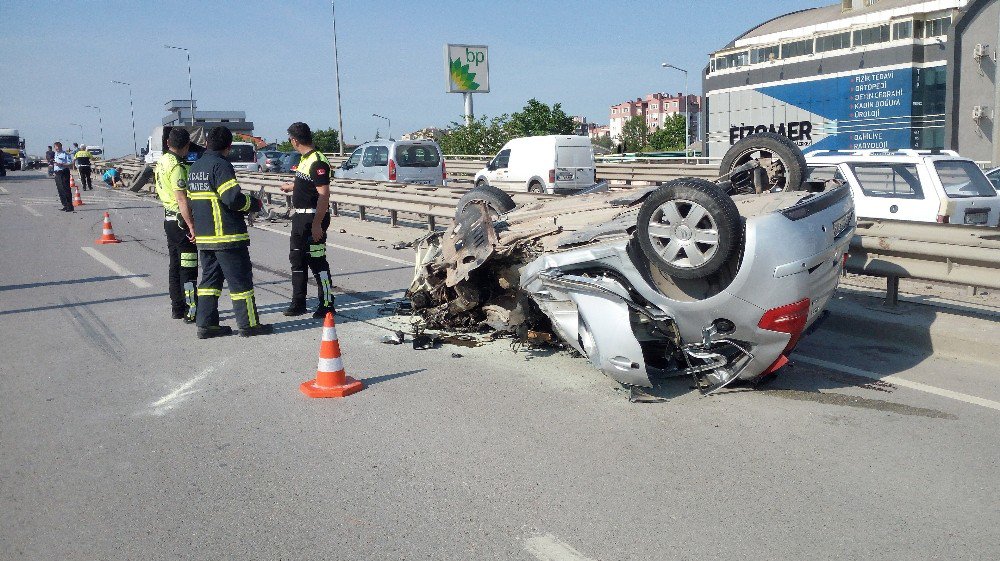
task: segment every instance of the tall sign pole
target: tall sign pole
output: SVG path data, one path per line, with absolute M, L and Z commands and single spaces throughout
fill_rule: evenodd
M 471 124 L 474 119 L 473 93 L 489 93 L 489 66 L 488 47 L 483 45 L 464 45 L 446 44 L 445 49 L 445 56 L 448 93 L 462 93 L 464 98 L 464 113 L 466 125 Z
M 331 0 L 332 13 L 333 19 L 333 43 L 335 59 L 336 92 L 337 96 L 338 124 L 338 155 L 343 155 L 344 151 L 344 139 L 342 113 L 341 94 L 339 71 L 339 59 L 337 41 L 336 21 L 335 12 L 335 1 Z

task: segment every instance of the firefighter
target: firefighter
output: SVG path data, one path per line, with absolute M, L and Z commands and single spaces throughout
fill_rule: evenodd
M 198 256 L 193 234 L 193 224 L 182 216 L 179 205 L 187 203 L 186 191 L 188 171 L 185 161 L 190 149 L 190 137 L 187 130 L 180 128 L 172 128 L 169 133 L 167 141 L 168 150 L 157 161 L 154 172 L 156 192 L 164 208 L 164 229 L 166 236 L 169 256 L 168 283 L 173 319 L 183 319 L 188 323 L 194 323 L 196 310 L 196 288 L 198 267 Z
M 331 167 L 326 157 L 314 148 L 311 130 L 306 123 L 295 122 L 287 130 L 291 146 L 301 155 L 293 183 L 286 183 L 280 187 L 283 192 L 291 192 L 293 211 L 289 254 L 292 276 L 292 298 L 290 306 L 283 312 L 285 316 L 295 316 L 307 313 L 306 305 L 307 289 L 307 268 L 312 270 L 319 291 L 318 306 L 313 314 L 314 318 L 322 318 L 329 312 L 334 312 L 334 299 L 329 264 L 326 257 L 327 230 L 330 222 L 329 210 Z
M 87 150 L 87 146 L 83 145 L 73 155 L 76 166 L 81 178 L 81 190 L 93 190 L 91 171 L 91 158 L 94 156 Z
M 221 126 L 211 130 L 207 137 L 208 150 L 190 167 L 187 185 L 187 204 L 180 207 L 186 222 L 192 222 L 202 270 L 201 280 L 197 289 L 198 296 L 196 313 L 197 337 L 203 339 L 232 334 L 231 327 L 219 325 L 218 303 L 224 279 L 228 284 L 239 334 L 244 337 L 272 333 L 272 325 L 260 324 L 254 295 L 246 215 L 261 210 L 261 201 L 241 191 L 232 164 L 223 158 L 230 153 L 233 137 L 229 128 Z

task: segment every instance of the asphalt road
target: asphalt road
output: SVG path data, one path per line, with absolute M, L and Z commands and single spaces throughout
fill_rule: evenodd
M 398 297 L 411 278 L 410 254 L 349 233 L 332 235 L 330 257 L 338 287 L 338 329 L 349 375 L 366 380 L 367 390 L 343 400 L 309 400 L 297 385 L 314 376 L 320 333 L 319 320 L 281 317 L 289 295 L 287 241 L 279 224 L 251 232 L 261 319 L 278 327 L 272 337 L 196 340 L 192 326 L 169 319 L 161 212 L 155 200 L 97 188 L 75 214 L 59 213 L 54 183 L 39 172 L 11 173 L 0 185 L 0 559 L 502 559 L 570 561 L 585 559 L 995 559 L 1000 536 L 1000 400 L 1000 369 L 989 360 L 919 355 L 874 341 L 821 330 L 801 343 L 799 360 L 762 391 L 742 388 L 706 399 L 678 379 L 655 389 L 666 402 L 635 404 L 584 360 L 561 352 L 513 351 L 508 342 L 420 351 L 380 343 L 383 334 L 406 323 L 379 314 L 384 301 Z M 123 244 L 96 247 L 106 209 Z M 983 331 L 984 354 L 994 351 L 999 329 Z

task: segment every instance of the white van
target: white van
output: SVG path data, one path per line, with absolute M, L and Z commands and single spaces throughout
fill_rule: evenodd
M 542 193 L 573 193 L 592 186 L 595 182 L 595 167 L 592 144 L 589 137 L 569 135 L 547 135 L 512 139 L 506 144 L 487 166 L 475 175 L 476 186 L 487 184 L 508 191 L 524 191 Z
M 1000 197 L 984 173 L 974 161 L 961 157 L 951 150 L 922 150 L 901 149 L 885 150 L 813 151 L 805 154 L 810 180 L 833 181 L 850 185 L 858 217 L 971 225 L 995 227 L 1000 223 Z
M 357 148 L 334 172 L 334 178 L 442 186 L 446 181 L 446 169 L 439 145 L 434 140 L 421 140 L 399 141 L 389 139 L 370 141 Z

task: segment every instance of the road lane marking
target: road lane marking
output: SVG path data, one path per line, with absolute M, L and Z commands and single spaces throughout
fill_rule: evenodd
M 551 534 L 545 534 L 545 535 L 532 537 L 525 540 L 525 550 L 540 561 L 594 561 L 590 558 L 586 557 L 571 546 L 560 540 Z
M 359 249 L 338 245 L 328 242 L 325 244 L 330 247 L 356 253 L 378 258 L 392 262 L 408 265 L 412 265 L 415 263 L 411 260 L 405 260 Z M 258 229 L 280 234 L 285 236 L 290 237 L 290 233 L 264 226 L 254 225 L 254 227 Z
M 827 361 L 803 356 L 796 354 L 792 361 L 798 361 L 808 364 L 867 378 L 885 381 L 900 386 L 952 399 L 959 401 L 1000 411 L 1000 402 L 987 399 L 905 379 L 892 375 L 881 375 L 856 368 Z
M 84 252 L 88 254 L 96 260 L 107 267 L 139 288 L 149 288 L 153 286 L 144 279 L 138 277 L 133 273 L 101 253 L 94 248 L 90 247 L 80 247 Z
M 33 208 L 27 205 L 20 205 L 24 208 L 31 214 L 37 217 L 42 217 L 43 215 Z
M 9 194 L 9 192 L 6 187 L 0 186 L 0 194 Z

